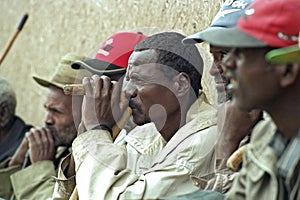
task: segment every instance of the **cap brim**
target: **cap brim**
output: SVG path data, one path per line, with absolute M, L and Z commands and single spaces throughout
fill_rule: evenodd
M 224 28 L 219 30 L 209 31 L 204 31 L 199 33 L 200 37 L 201 35 L 201 40 L 215 46 L 224 47 L 239 47 L 244 48 L 263 47 L 268 46 L 267 44 L 261 41 L 242 32 L 236 27 L 232 27 L 230 28 Z
M 86 69 L 91 72 L 95 74 L 101 74 L 109 76 L 120 74 L 122 74 L 126 72 L 126 69 L 124 68 L 119 67 L 115 65 L 105 62 L 95 59 L 87 59 L 85 60 L 79 60 L 72 63 L 71 67 L 74 69 L 78 69 L 82 68 Z
M 182 42 L 184 44 L 190 44 L 201 43 L 206 41 L 206 36 L 213 32 L 217 31 L 221 31 L 227 28 L 221 27 L 210 27 L 202 31 L 189 36 L 183 39 Z
M 40 85 L 44 87 L 48 87 L 47 88 L 51 86 L 57 87 L 58 88 L 63 89 L 64 85 L 62 84 L 51 81 L 49 81 L 40 77 L 34 76 L 32 76 L 35 81 Z
M 286 48 L 282 48 L 276 49 L 269 51 L 266 55 L 266 59 L 269 61 L 273 63 L 291 63 L 300 62 L 300 47 L 297 45 L 294 46 Z

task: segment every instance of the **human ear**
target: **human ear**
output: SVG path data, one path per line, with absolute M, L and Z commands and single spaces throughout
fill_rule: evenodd
M 175 84 L 174 82 L 176 93 L 177 91 L 178 96 L 183 96 L 187 94 L 191 86 L 190 85 L 190 78 L 186 73 L 182 72 L 178 74 L 175 78 Z
M 282 87 L 286 87 L 293 84 L 298 76 L 299 76 L 299 63 L 294 63 L 292 64 L 286 64 L 286 65 L 282 67 L 281 72 L 281 76 L 280 83 Z

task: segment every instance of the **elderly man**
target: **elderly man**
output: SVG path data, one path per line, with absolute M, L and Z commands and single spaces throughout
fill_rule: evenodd
M 1 115 L 0 116 L 0 162 L 2 162 L 9 157 L 13 155 L 20 144 L 24 137 L 26 132 L 30 129 L 31 125 L 26 125 L 23 120 L 15 115 L 16 102 L 16 96 L 14 91 L 12 87 L 8 81 L 1 77 L 0 78 L 0 111 Z
M 4 168 L 0 170 L 1 182 L 0 197 L 7 199 L 12 195 L 17 199 L 46 199 L 51 197 L 55 182 L 52 176 L 56 175 L 59 161 L 69 153 L 69 148 L 73 140 L 77 134 L 77 130 L 75 124 L 81 120 L 81 112 L 80 108 L 83 97 L 72 97 L 64 95 L 62 88 L 65 83 L 74 83 L 78 76 L 78 70 L 72 70 L 70 66 L 73 61 L 84 58 L 70 54 L 66 54 L 58 65 L 55 72 L 50 80 L 45 79 L 34 76 L 33 78 L 41 85 L 48 88 L 48 93 L 44 105 L 46 110 L 45 127 L 36 127 L 32 128 L 27 132 L 25 137 L 14 155 L 8 162 L 3 164 Z M 85 77 L 88 74 L 84 73 Z
M 129 142 L 121 146 L 113 143 L 111 128 L 119 118 L 120 110 L 118 101 L 111 103 L 111 98 L 117 94 L 121 86 L 113 82 L 107 77 L 94 76 L 90 79 L 86 77 L 83 81 L 86 92 L 82 110 L 83 114 L 81 126 L 85 127 L 87 131 L 78 135 L 72 146 L 76 169 L 76 177 L 79 199 L 151 199 L 159 197 L 185 193 L 195 190 L 190 181 L 190 174 L 205 175 L 213 169 L 213 147 L 216 139 L 215 110 L 208 106 L 196 117 L 190 121 L 186 121 L 187 112 L 193 103 L 197 103 L 199 92 L 203 63 L 197 48 L 183 46 L 181 41 L 185 36 L 174 32 L 163 32 L 148 37 L 137 45 L 129 60 L 123 87 L 131 108 L 134 122 L 140 125 L 128 133 L 124 140 Z M 132 159 L 134 154 L 143 154 L 137 161 Z M 131 169 L 131 163 L 137 163 L 138 169 Z M 153 129 L 149 133 L 149 127 Z M 162 137 L 157 137 L 158 133 Z

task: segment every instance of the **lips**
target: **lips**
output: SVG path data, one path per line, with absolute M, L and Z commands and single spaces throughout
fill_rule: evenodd
M 237 79 L 231 78 L 230 80 L 230 84 L 227 85 L 227 90 L 231 93 L 232 93 L 238 88 L 238 84 L 236 80 Z
M 224 92 L 226 89 L 226 85 L 227 87 L 228 81 L 226 79 L 219 76 L 215 76 L 215 84 L 217 91 L 221 92 L 219 91 Z
M 138 112 L 140 109 L 140 108 L 137 103 L 133 102 L 134 101 L 129 101 L 129 106 L 132 110 L 133 112 L 137 110 Z

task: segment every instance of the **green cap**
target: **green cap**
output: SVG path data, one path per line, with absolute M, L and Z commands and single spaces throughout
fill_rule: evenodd
M 33 79 L 40 85 L 44 87 L 47 87 L 54 86 L 58 88 L 63 89 L 64 85 L 67 84 L 71 84 L 75 83 L 75 81 L 83 78 L 83 76 L 90 76 L 90 73 L 86 70 L 83 69 L 79 71 L 72 68 L 71 69 L 71 65 L 74 61 L 78 60 L 82 60 L 86 58 L 82 56 L 78 56 L 71 53 L 69 53 L 63 57 L 56 67 L 55 71 L 50 79 L 42 78 L 37 76 L 33 76 Z
M 268 62 L 269 61 L 273 63 L 292 63 L 299 62 L 300 64 L 300 34 L 299 32 L 298 41 L 298 45 L 294 45 L 289 47 L 276 49 L 270 51 L 266 54 L 266 58 Z

